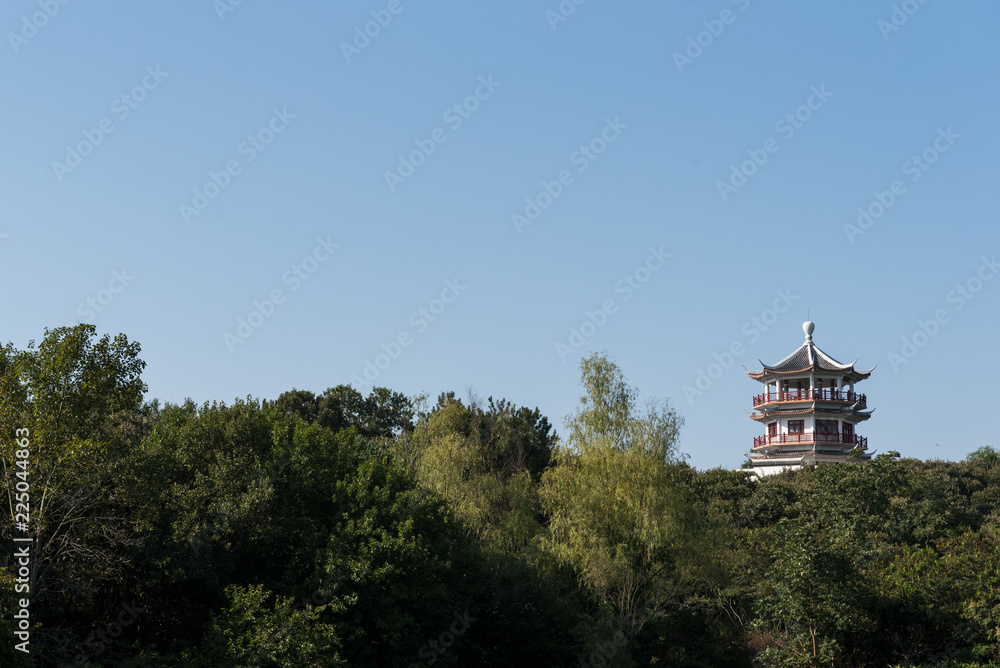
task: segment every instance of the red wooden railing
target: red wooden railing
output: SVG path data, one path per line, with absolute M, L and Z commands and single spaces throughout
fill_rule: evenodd
M 866 395 L 848 391 L 840 391 L 827 388 L 812 390 L 806 389 L 764 393 L 753 397 L 754 407 L 767 403 L 802 401 L 817 401 L 824 400 L 857 403 L 863 408 L 867 406 Z
M 772 436 L 759 436 L 754 438 L 754 448 L 766 446 L 799 443 L 835 443 L 850 444 L 867 450 L 867 438 L 852 434 L 824 434 L 812 433 L 790 434 L 785 433 Z

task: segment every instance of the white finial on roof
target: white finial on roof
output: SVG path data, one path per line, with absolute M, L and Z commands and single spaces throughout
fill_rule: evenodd
M 806 341 L 811 341 L 813 332 L 815 328 L 815 324 L 811 321 L 806 321 L 802 327 L 806 337 Z

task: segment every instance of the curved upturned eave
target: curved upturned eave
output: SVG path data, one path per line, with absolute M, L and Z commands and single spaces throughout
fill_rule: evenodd
M 757 412 L 749 414 L 750 419 L 760 422 L 768 420 L 773 420 L 784 417 L 804 416 L 811 415 L 822 417 L 838 417 L 842 418 L 849 417 L 853 418 L 858 422 L 862 422 L 868 420 L 871 416 L 870 412 L 866 413 L 850 409 L 846 409 L 841 411 L 833 410 L 825 410 L 821 408 L 809 408 L 805 409 L 787 412 Z
M 817 372 L 842 374 L 856 381 L 867 379 L 875 367 L 867 371 L 860 371 L 854 368 L 857 359 L 850 364 L 843 364 L 817 347 L 810 337 L 796 350 L 773 365 L 766 364 L 758 360 L 763 370 L 759 371 L 747 370 L 748 376 L 761 382 L 768 378 L 781 375 L 798 374 Z
M 747 370 L 748 377 L 764 383 L 767 379 L 782 375 L 798 374 L 815 372 L 828 373 L 836 373 L 847 377 L 857 382 L 869 378 L 875 367 L 866 371 L 861 371 L 854 369 L 852 364 L 841 369 L 828 369 L 815 364 L 813 365 L 790 370 L 777 369 L 764 365 L 763 371 L 757 371 Z

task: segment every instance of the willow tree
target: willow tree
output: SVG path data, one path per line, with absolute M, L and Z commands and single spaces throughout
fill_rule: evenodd
M 713 543 L 704 513 L 697 512 L 681 479 L 677 445 L 682 419 L 667 401 L 651 401 L 642 409 L 638 404 L 638 393 L 628 385 L 620 369 L 603 354 L 595 354 L 581 362 L 584 392 L 577 412 L 567 418 L 568 441 L 555 452 L 555 465 L 544 474 L 540 490 L 543 507 L 549 517 L 549 532 L 542 540 L 543 546 L 561 562 L 573 568 L 583 584 L 615 612 L 617 629 L 629 638 L 637 635 L 645 623 L 661 615 L 680 583 L 695 576 L 706 560 L 699 555 Z

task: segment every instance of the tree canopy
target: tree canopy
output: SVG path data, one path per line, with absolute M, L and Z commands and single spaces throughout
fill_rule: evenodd
M 0 645 L 2 666 L 380 666 L 803 666 L 994 666 L 1000 659 L 1000 455 L 991 446 L 972 447 L 963 462 L 919 461 L 886 451 L 868 462 L 808 467 L 758 480 L 745 470 L 693 470 L 681 452 L 683 419 L 668 400 L 642 401 L 617 364 L 602 352 L 581 361 L 581 399 L 561 438 L 539 409 L 444 391 L 433 405 L 380 386 L 364 394 L 345 384 L 318 393 L 294 388 L 274 398 L 173 404 L 146 401 L 139 344 L 82 326 L 47 330 L 40 344 L 0 347 L 0 461 L 9 508 L 2 530 L 7 545 L 15 534 L 17 482 L 30 481 L 33 558 L 30 571 L 31 655 Z M 11 639 L 20 598 L 12 550 L 0 556 L 0 634 Z M 18 428 L 29 432 L 29 464 L 18 466 Z

